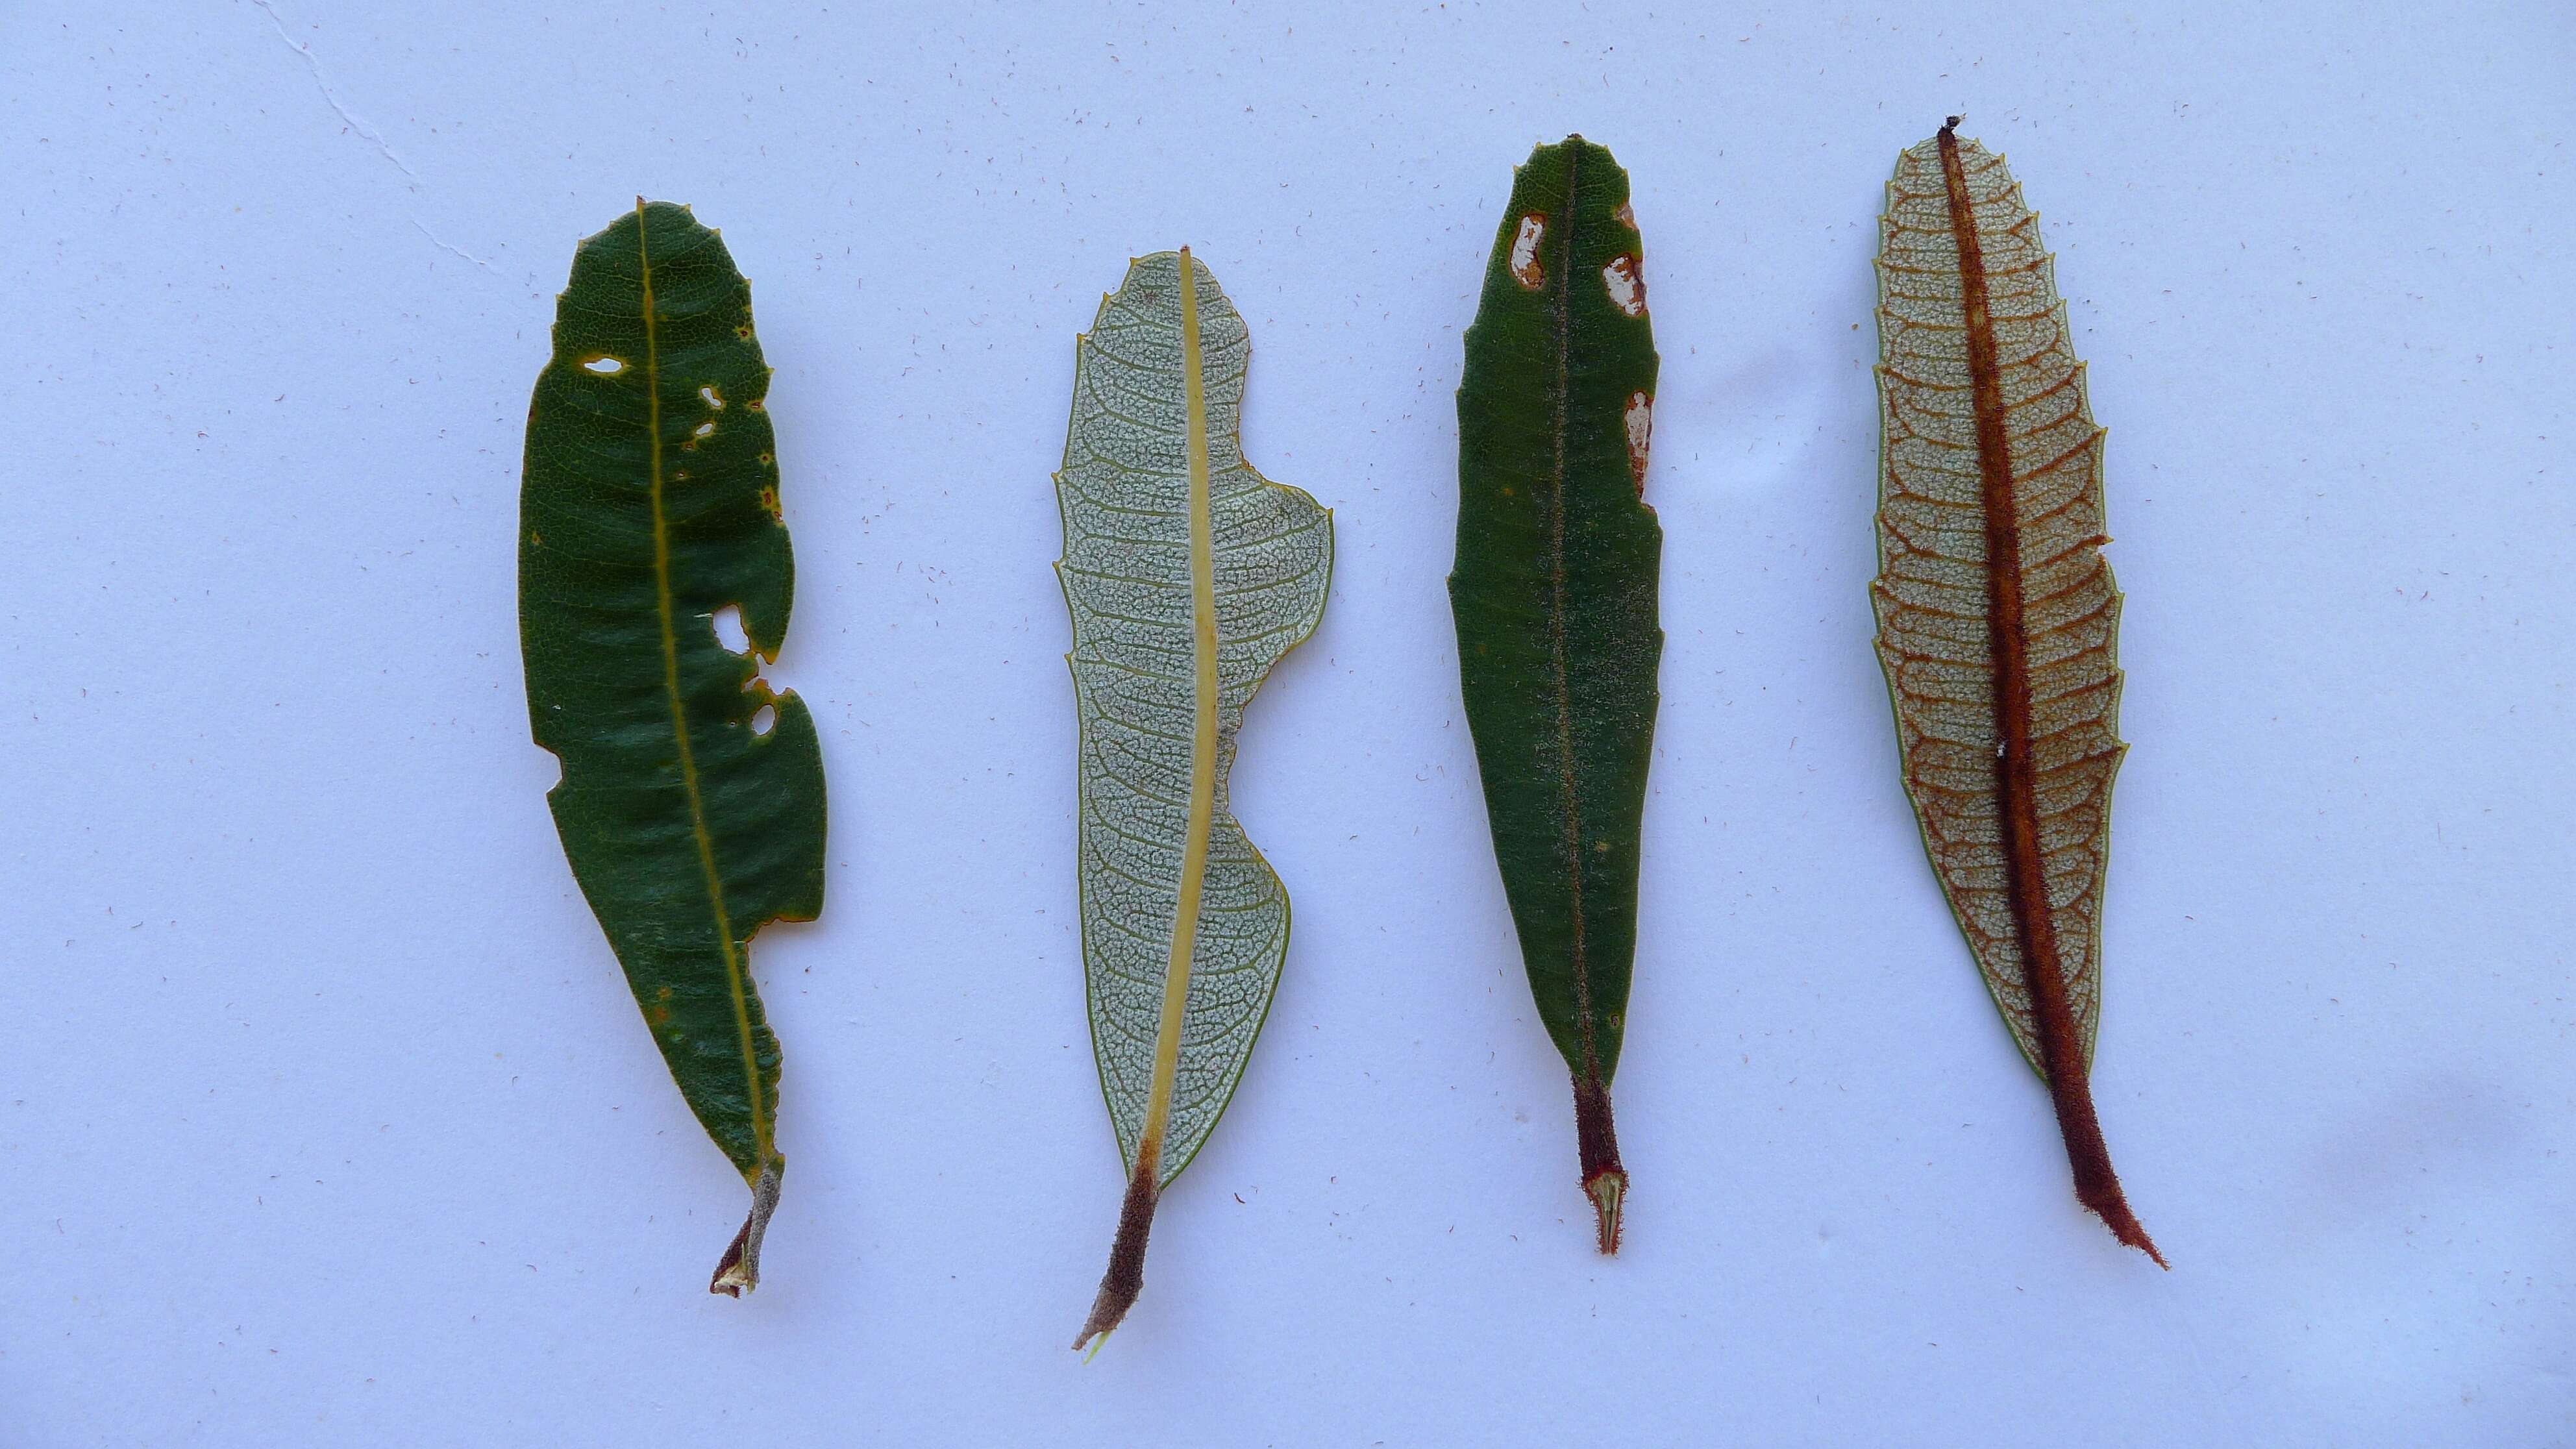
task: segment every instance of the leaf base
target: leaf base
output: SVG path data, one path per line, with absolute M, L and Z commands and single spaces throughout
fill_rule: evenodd
M 1582 1187 L 1595 1206 L 1598 1249 L 1605 1255 L 1616 1255 L 1621 1241 L 1623 1203 L 1629 1180 L 1620 1161 L 1608 1088 L 1598 1077 L 1579 1078 L 1573 1083 Z
M 709 1292 L 739 1298 L 745 1291 L 756 1290 L 759 1280 L 758 1261 L 763 1238 L 779 1199 L 783 1162 L 773 1160 L 761 1173 L 753 1186 L 753 1204 L 745 1222 L 723 1255 L 710 1282 Z
M 2142 1251 L 2161 1268 L 2170 1271 L 2170 1265 L 2154 1244 L 2127 1203 L 2115 1177 L 2108 1182 L 2106 1192 L 2101 1184 L 2079 1182 L 2077 1190 L 2079 1201 L 2099 1218 L 2123 1245 Z
M 1125 1195 L 1109 1261 L 1089 1314 L 1072 1346 L 1077 1352 L 1088 1347 L 1094 1352 L 1119 1325 L 1140 1294 L 1143 1282 L 1143 1266 L 1153 1213 L 1160 1193 L 1151 1154 L 1142 1154 Z
M 1596 1213 L 1597 1241 L 1600 1252 L 1606 1255 L 1617 1255 L 1622 1229 L 1622 1205 L 1627 1185 L 1627 1176 L 1623 1170 L 1613 1169 L 1598 1174 L 1584 1181 L 1584 1191 L 1592 1199 Z

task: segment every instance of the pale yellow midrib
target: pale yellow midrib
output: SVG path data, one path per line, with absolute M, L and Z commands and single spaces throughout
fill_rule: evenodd
M 1191 790 L 1180 880 L 1146 1115 L 1138 1141 L 1138 1172 L 1159 1182 L 1161 1153 L 1171 1113 L 1213 812 L 1219 695 L 1209 471 L 1202 363 L 1194 272 L 1187 247 L 1179 255 L 1188 484 L 1189 535 L 1195 662 L 1195 696 Z
M 743 1176 L 754 1184 L 772 1156 L 772 1134 L 763 1101 L 742 964 L 737 951 L 704 808 L 680 684 L 667 524 L 664 506 L 663 446 L 659 428 L 658 344 L 644 206 L 639 199 L 637 236 L 645 358 L 643 367 L 648 413 L 648 449 L 656 592 L 667 699 L 693 835 L 704 874 L 737 1028 L 755 1139 L 756 1165 Z

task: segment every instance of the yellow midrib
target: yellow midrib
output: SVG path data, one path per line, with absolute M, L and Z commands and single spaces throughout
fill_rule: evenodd
M 704 875 L 736 1024 L 755 1141 L 755 1166 L 743 1175 L 754 1183 L 771 1157 L 771 1125 L 764 1109 L 743 967 L 732 931 L 702 797 L 679 679 L 675 608 L 670 577 L 670 549 L 664 503 L 663 444 L 659 428 L 659 378 L 657 331 L 644 203 L 639 199 L 636 212 L 648 413 L 649 496 L 652 525 L 656 595 L 667 699 L 693 836 Z
M 1187 831 L 1146 1116 L 1139 1136 L 1137 1172 L 1159 1182 L 1161 1152 L 1171 1112 L 1213 811 L 1218 702 L 1217 646 L 1204 386 L 1194 273 L 1189 248 L 1183 247 L 1179 259 L 1188 478 L 1189 540 L 1194 631 L 1195 693 L 1192 774 Z

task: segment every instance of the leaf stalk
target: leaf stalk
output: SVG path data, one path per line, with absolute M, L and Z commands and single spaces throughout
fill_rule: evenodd
M 1140 1161 L 1125 1194 L 1108 1264 L 1087 1320 L 1071 1346 L 1078 1351 L 1090 1346 L 1094 1352 L 1118 1326 L 1141 1293 L 1145 1255 L 1152 1219 L 1159 1197 L 1154 1163 Z
M 778 1204 L 784 1160 L 773 1157 L 752 1183 L 753 1202 L 747 1219 L 721 1258 L 709 1285 L 709 1292 L 737 1298 L 759 1286 L 759 1256 L 765 1231 Z
M 1622 1208 L 1629 1179 L 1619 1159 L 1608 1086 L 1596 1077 L 1577 1077 L 1574 1082 L 1577 1137 L 1583 1189 L 1595 1206 L 1598 1249 L 1605 1255 L 1616 1255 L 1621 1242 Z

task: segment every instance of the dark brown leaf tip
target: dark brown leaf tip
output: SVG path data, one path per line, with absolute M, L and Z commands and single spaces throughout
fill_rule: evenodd
M 1962 122 L 1963 117 L 1958 115 L 1946 116 L 1941 131 L 1946 132 L 1954 132 L 1956 127 Z

